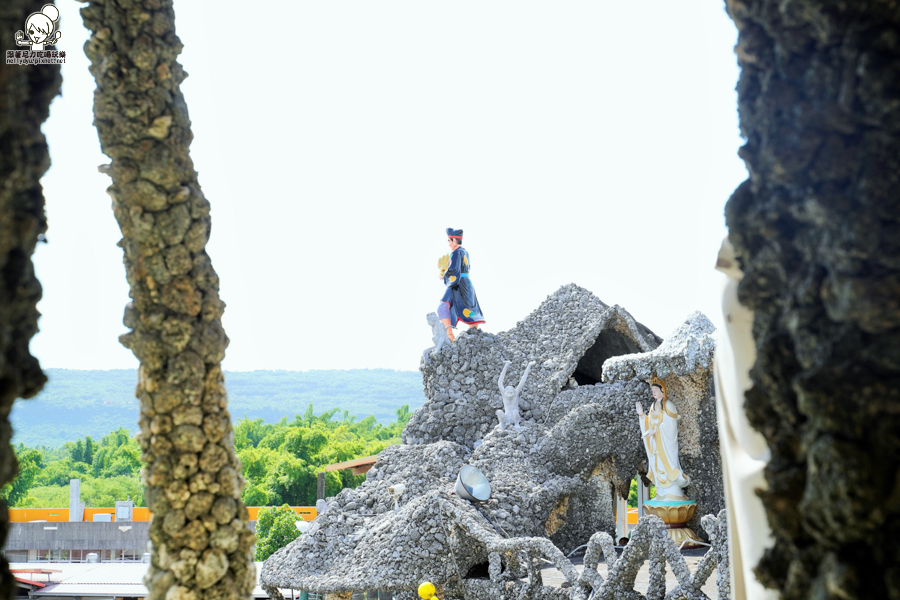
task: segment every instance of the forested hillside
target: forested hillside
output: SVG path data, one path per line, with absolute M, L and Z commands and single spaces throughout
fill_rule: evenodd
M 332 409 L 317 415 L 310 404 L 305 411 L 289 420 L 286 416 L 276 423 L 266 423 L 261 419 L 239 419 L 235 425 L 235 446 L 241 460 L 246 484 L 243 499 L 250 507 L 285 504 L 306 506 L 315 504 L 317 476 L 327 465 L 380 453 L 387 445 L 400 444 L 400 435 L 411 415 L 407 405 L 395 410 L 395 420 L 386 426 L 379 423 L 371 416 L 359 420 L 348 413 Z M 61 507 L 69 505 L 69 480 L 75 478 L 82 480 L 82 500 L 89 506 L 114 506 L 115 500 L 125 500 L 129 495 L 137 506 L 145 506 L 139 474 L 142 466 L 138 441 L 123 427 L 96 440 L 88 436 L 55 448 L 42 447 L 34 448 L 17 443 L 16 452 L 20 467 L 18 477 L 0 493 L 10 506 L 24 508 Z M 343 487 L 355 487 L 365 480 L 365 475 L 355 476 L 347 469 L 326 474 L 326 496 L 336 495 Z
M 374 370 L 276 371 L 225 372 L 230 408 L 234 422 L 243 417 L 272 423 L 304 413 L 311 403 L 317 411 L 341 410 L 353 415 L 373 415 L 378 423 L 387 425 L 395 421 L 397 407 L 407 404 L 412 412 L 424 403 L 420 372 L 378 369 Z M 81 370 L 47 369 L 48 383 L 35 399 L 17 401 L 10 417 L 15 431 L 13 442 L 31 447 L 42 446 L 54 447 L 89 436 L 97 440 L 122 427 L 133 434 L 137 432 L 138 403 L 134 396 L 137 375 L 136 370 Z

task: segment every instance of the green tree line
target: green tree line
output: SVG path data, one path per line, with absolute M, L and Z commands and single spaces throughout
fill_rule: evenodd
M 69 496 L 68 488 L 70 479 L 80 479 L 82 483 L 82 498 L 88 506 L 114 506 L 115 500 L 124 500 L 129 497 L 139 506 L 144 506 L 143 491 L 139 476 L 141 467 L 140 450 L 137 440 L 127 429 L 120 428 L 95 441 L 91 436 L 72 442 L 68 442 L 58 448 L 39 447 L 31 448 L 21 443 L 14 446 L 19 465 L 19 473 L 14 481 L 3 488 L 0 495 L 13 508 L 47 508 L 68 506 Z
M 411 415 L 408 404 L 396 410 L 396 420 L 387 426 L 379 424 L 373 415 L 358 421 L 349 412 L 332 409 L 315 416 L 311 403 L 304 414 L 270 424 L 261 419 L 240 419 L 235 425 L 235 445 L 243 466 L 243 474 L 247 482 L 243 498 L 247 506 L 314 505 L 316 498 L 317 474 L 328 465 L 378 453 L 389 445 L 399 444 L 402 430 Z M 86 506 L 111 507 L 118 500 L 132 499 L 136 506 L 144 506 L 143 488 L 140 480 L 141 454 L 137 438 L 121 427 L 97 440 L 87 436 L 54 448 L 40 446 L 33 448 L 20 443 L 15 446 L 19 467 L 18 477 L 0 491 L 0 496 L 14 508 L 51 508 L 69 506 L 69 479 L 80 479 L 82 496 Z M 364 480 L 364 476 L 353 476 L 348 469 L 326 474 L 326 496 L 334 495 L 344 487 L 355 487 Z
M 380 425 L 372 415 L 358 422 L 346 410 L 338 420 L 338 409 L 333 409 L 315 416 L 311 404 L 303 415 L 298 415 L 290 422 L 285 418 L 275 424 L 266 424 L 261 420 L 241 419 L 235 427 L 235 443 L 247 483 L 242 500 L 249 506 L 307 506 L 315 504 L 318 474 L 328 465 L 379 453 L 389 445 L 400 444 L 402 431 L 411 415 L 408 404 L 396 410 L 397 420 L 387 426 Z M 349 469 L 326 473 L 325 496 L 333 496 L 345 487 L 355 487 L 364 481 L 365 475 L 353 475 Z

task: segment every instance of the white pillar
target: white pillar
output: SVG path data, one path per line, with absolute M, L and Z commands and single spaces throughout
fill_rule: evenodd
M 650 499 L 649 492 L 649 486 L 644 486 L 642 482 L 640 476 L 638 476 L 637 481 L 637 498 L 638 518 L 642 517 L 645 513 L 643 508 L 644 502 Z
M 617 534 L 615 542 L 618 546 L 618 540 L 623 537 L 627 537 L 628 532 L 627 525 L 627 512 L 628 508 L 627 504 L 627 500 L 623 499 L 616 493 L 616 516 L 617 526 L 616 528 Z
M 79 522 L 83 521 L 84 503 L 80 501 L 80 479 L 70 479 L 69 517 L 69 521 Z

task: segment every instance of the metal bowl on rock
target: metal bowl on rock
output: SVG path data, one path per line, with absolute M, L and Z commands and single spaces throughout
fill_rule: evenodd
M 491 495 L 491 487 L 486 477 L 477 469 L 469 465 L 464 465 L 461 469 L 458 475 L 455 486 L 455 491 L 458 496 L 472 502 L 483 502 L 489 499 Z

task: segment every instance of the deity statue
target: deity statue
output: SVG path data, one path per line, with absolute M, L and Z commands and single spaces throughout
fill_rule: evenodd
M 437 313 L 450 340 L 456 340 L 451 328 L 456 327 L 458 321 L 462 321 L 470 327 L 477 327 L 485 322 L 476 296 L 474 287 L 469 276 L 470 264 L 470 256 L 462 246 L 463 229 L 455 230 L 447 227 L 448 244 L 451 250 L 449 264 L 444 268 L 443 261 L 439 261 L 439 267 L 442 271 L 441 276 L 446 286 L 446 290 L 438 307 Z
M 504 405 L 504 410 L 497 410 L 496 413 L 499 419 L 501 428 L 505 429 L 507 425 L 513 425 L 518 428 L 520 421 L 519 404 L 519 395 L 535 361 L 528 363 L 517 388 L 510 386 L 504 387 L 504 378 L 511 361 L 506 361 L 499 378 L 498 383 Z
M 651 390 L 655 401 L 648 414 L 644 413 L 641 403 L 637 401 L 636 406 L 649 466 L 649 478 L 656 486 L 655 501 L 688 501 L 681 488 L 690 484 L 690 477 L 681 470 L 678 448 L 678 410 L 674 403 L 667 398 L 665 383 L 655 376 L 651 383 Z

